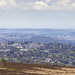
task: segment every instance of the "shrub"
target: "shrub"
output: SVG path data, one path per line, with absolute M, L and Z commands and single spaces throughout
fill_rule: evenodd
M 6 62 L 6 60 L 4 59 L 2 59 L 1 62 Z

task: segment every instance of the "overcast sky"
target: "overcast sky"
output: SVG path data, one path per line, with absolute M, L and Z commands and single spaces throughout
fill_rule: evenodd
M 41 28 L 56 29 L 75 29 L 75 0 L 0 0 L 0 28 Z

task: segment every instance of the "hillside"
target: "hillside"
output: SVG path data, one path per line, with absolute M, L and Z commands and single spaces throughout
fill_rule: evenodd
M 75 68 L 69 67 L 53 66 L 49 65 L 44 65 L 34 64 L 30 64 L 16 63 L 10 63 L 4 62 L 0 62 L 0 75 L 75 75 Z

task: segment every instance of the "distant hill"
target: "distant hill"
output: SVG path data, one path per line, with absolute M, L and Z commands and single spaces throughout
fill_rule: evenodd
M 73 29 L 0 29 L 0 39 L 1 43 L 3 41 L 29 41 L 43 43 L 53 43 L 51 42 L 63 43 L 73 45 L 75 45 L 75 30 Z
M 50 37 L 39 36 L 36 36 L 32 37 L 26 41 L 30 41 L 40 43 L 45 43 L 56 42 L 56 39 L 54 39 Z
M 54 37 L 50 37 L 42 36 L 34 36 L 28 39 L 25 39 L 25 41 L 28 41 L 38 43 L 63 43 L 64 44 L 75 45 L 74 41 L 67 40 L 63 39 L 58 39 Z
M 60 66 L 56 66 L 46 65 L 35 64 L 31 64 L 17 63 L 12 63 L 4 62 L 0 62 L 0 75 L 75 75 L 75 68 L 71 67 L 66 67 L 62 66 L 64 67 Z

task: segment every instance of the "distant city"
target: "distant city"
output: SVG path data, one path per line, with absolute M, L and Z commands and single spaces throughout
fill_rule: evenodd
M 0 60 L 2 60 L 2 59 L 7 61 L 8 62 L 13 62 L 24 63 L 37 64 L 35 63 L 40 64 L 46 64 L 55 65 L 70 66 L 74 66 L 75 64 L 75 37 L 74 33 L 75 35 L 75 30 L 73 30 L 67 29 L 69 30 L 63 29 L 0 29 Z

